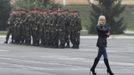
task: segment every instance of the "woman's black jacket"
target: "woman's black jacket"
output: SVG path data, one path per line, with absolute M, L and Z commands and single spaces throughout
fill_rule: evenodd
M 97 47 L 107 47 L 107 39 L 108 35 L 106 34 L 110 31 L 110 27 L 107 25 L 101 26 L 97 25 L 96 28 L 98 34 Z

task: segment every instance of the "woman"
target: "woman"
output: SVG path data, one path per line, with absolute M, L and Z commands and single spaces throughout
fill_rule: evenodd
M 93 65 L 90 70 L 93 75 L 96 75 L 95 69 L 102 55 L 103 55 L 104 59 L 104 62 L 107 68 L 107 73 L 110 75 L 114 75 L 114 73 L 112 73 L 111 68 L 110 68 L 107 56 L 106 48 L 107 46 L 107 37 L 111 36 L 110 35 L 110 30 L 111 32 L 110 28 L 106 25 L 106 17 L 103 15 L 101 15 L 98 20 L 98 23 L 96 27 L 98 35 L 97 46 L 99 48 L 97 57 L 96 57 Z

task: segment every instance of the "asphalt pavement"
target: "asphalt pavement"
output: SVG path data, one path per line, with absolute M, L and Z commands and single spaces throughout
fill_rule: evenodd
M 96 37 L 82 37 L 81 40 L 80 49 L 71 49 L 73 48 L 59 49 L 49 48 L 30 46 L 21 45 L 9 44 L 4 44 L 5 37 L 3 36 L 1 37 L 0 38 L 0 75 L 91 75 L 90 72 L 90 68 L 92 65 L 95 57 L 96 57 L 98 49 L 96 46 Z M 107 49 L 109 61 L 112 69 L 115 74 L 116 75 L 134 75 L 134 39 L 133 37 L 129 38 L 123 38 L 119 37 L 113 38 L 112 36 L 109 40 L 108 38 L 108 47 Z M 107 75 L 106 70 L 106 68 L 103 61 L 103 56 L 96 69 L 97 75 Z

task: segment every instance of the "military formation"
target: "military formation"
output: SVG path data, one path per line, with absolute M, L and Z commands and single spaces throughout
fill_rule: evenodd
M 8 41 L 11 34 L 11 43 L 15 44 L 30 45 L 37 46 L 41 46 L 49 48 L 79 48 L 80 42 L 80 30 L 82 29 L 81 24 L 81 22 L 78 11 L 74 10 L 71 11 L 67 9 L 47 9 L 34 8 L 30 9 L 17 9 L 13 11 L 12 12 L 8 20 L 8 32 L 7 34 L 5 43 L 8 43 Z

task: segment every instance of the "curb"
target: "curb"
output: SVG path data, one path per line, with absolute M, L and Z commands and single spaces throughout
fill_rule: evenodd
M 134 39 L 134 36 L 121 35 L 112 35 L 107 39 Z M 97 39 L 99 37 L 95 35 L 92 36 L 80 36 L 81 39 Z M 7 37 L 3 35 L 1 36 L 0 37 L 0 38 L 4 38 Z
M 107 39 L 134 39 L 134 36 L 120 36 L 116 35 L 118 36 L 111 36 Z M 82 36 L 79 38 L 84 39 L 97 39 L 99 37 L 97 36 Z

